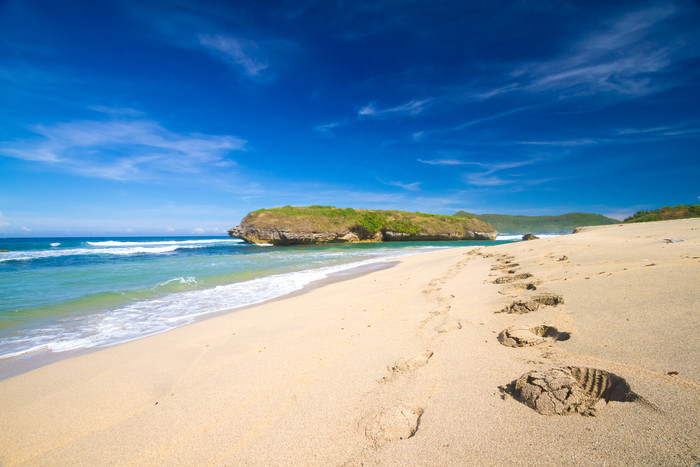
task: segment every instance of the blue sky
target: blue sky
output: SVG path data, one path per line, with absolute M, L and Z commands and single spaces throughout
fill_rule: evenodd
M 314 204 L 452 214 L 457 211 L 541 215 L 588 211 L 620 218 L 642 209 L 699 202 L 700 185 L 700 4 L 696 1 L 409 1 L 160 1 L 0 0 L 0 235 L 159 235 L 218 234 L 235 225 L 249 211 L 265 207 Z

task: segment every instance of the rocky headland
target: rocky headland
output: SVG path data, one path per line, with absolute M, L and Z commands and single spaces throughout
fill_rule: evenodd
M 477 219 L 461 217 L 394 211 L 344 209 L 326 206 L 288 207 L 263 209 L 249 213 L 240 224 L 228 231 L 230 237 L 240 238 L 248 243 L 281 245 L 397 241 L 487 240 L 494 240 L 498 234 L 491 225 Z

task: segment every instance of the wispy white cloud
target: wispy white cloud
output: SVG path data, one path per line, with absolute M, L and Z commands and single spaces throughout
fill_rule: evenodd
M 517 174 L 498 174 L 501 172 L 520 167 L 534 164 L 537 160 L 525 160 L 521 161 L 517 161 L 493 163 L 471 162 L 464 162 L 464 165 L 477 165 L 485 170 L 474 173 L 465 173 L 462 178 L 468 185 L 480 187 L 495 187 L 508 185 L 519 184 L 525 186 L 541 183 L 545 180 L 526 180 L 522 178 Z
M 542 102 L 547 95 L 556 99 L 598 96 L 605 96 L 610 103 L 620 99 L 641 97 L 673 88 L 694 77 L 689 74 L 672 73 L 676 66 L 686 60 L 700 58 L 700 50 L 697 45 L 700 34 L 674 29 L 673 23 L 684 11 L 669 3 L 631 11 L 600 24 L 598 28 L 566 46 L 559 55 L 549 59 L 518 64 L 506 63 L 499 65 L 499 69 L 511 68 L 507 75 L 494 70 L 489 81 L 498 83 L 491 88 L 480 88 L 474 83 L 457 86 L 446 92 L 428 97 L 429 101 L 443 105 L 462 105 L 517 94 L 521 97 L 536 96 Z M 415 132 L 413 138 L 419 141 L 431 132 L 458 131 L 467 127 L 511 114 L 507 112 L 489 117 L 472 120 L 440 130 Z M 528 110 L 527 106 L 515 111 Z
M 466 184 L 472 186 L 484 188 L 503 187 L 509 187 L 515 191 L 519 191 L 525 188 L 555 180 L 555 178 L 526 178 L 516 175 L 501 175 L 489 174 L 489 172 L 483 173 L 468 173 L 463 175 L 463 179 Z
M 394 116 L 414 116 L 423 112 L 431 103 L 432 99 L 424 99 L 422 100 L 412 100 L 401 105 L 387 108 L 378 108 L 375 102 L 370 103 L 361 108 L 358 112 L 359 117 L 365 117 L 384 118 Z
M 463 178 L 466 183 L 473 186 L 484 187 L 495 187 L 500 186 L 509 185 L 513 183 L 513 181 L 494 175 L 489 175 L 487 171 L 487 173 L 481 173 L 465 174 Z
M 252 27 L 247 14 L 238 7 L 224 3 L 201 2 L 194 9 L 186 2 L 126 2 L 125 9 L 131 13 L 135 19 L 147 25 L 148 30 L 159 40 L 176 47 L 191 50 L 206 51 L 210 56 L 227 64 L 241 76 L 258 83 L 270 81 L 275 75 L 294 54 L 297 47 L 295 42 L 283 38 L 266 36 L 256 33 Z
M 401 188 L 408 191 L 419 191 L 420 189 L 421 182 L 406 183 L 398 181 L 389 181 L 381 179 L 378 179 L 379 182 L 388 186 L 392 186 Z
M 210 36 L 208 35 L 199 35 L 199 43 L 206 48 L 212 51 L 229 63 L 243 69 L 244 73 L 249 76 L 258 76 L 263 70 L 267 69 L 269 65 L 266 58 L 262 55 L 258 43 L 249 40 L 219 35 Z
M 345 125 L 345 122 L 332 122 L 323 124 L 316 125 L 313 129 L 314 131 L 324 136 L 329 137 L 334 136 L 333 130 L 341 126 Z
M 674 139 L 691 138 L 697 138 L 700 134 L 700 127 L 697 123 L 691 121 L 670 125 L 666 125 L 643 128 L 625 128 L 611 131 L 595 137 L 578 139 L 562 140 L 549 140 L 515 141 L 510 144 L 519 145 L 563 147 L 581 147 L 595 145 L 626 144 L 637 144 L 649 142 L 655 142 Z
M 580 146 L 585 146 L 599 144 L 604 141 L 598 139 L 586 138 L 588 139 L 564 140 L 549 140 L 527 141 L 518 141 L 518 144 L 524 145 L 543 146 L 569 147 Z
M 688 121 L 670 125 L 642 128 L 626 128 L 620 129 L 615 132 L 615 136 L 621 136 L 626 137 L 631 136 L 650 137 L 677 137 L 690 136 L 700 134 L 700 125 L 695 121 Z
M 676 82 L 669 79 L 658 80 L 653 78 L 665 71 L 674 63 L 690 54 L 697 55 L 698 51 L 686 47 L 683 40 L 667 32 L 663 23 L 678 12 L 671 4 L 663 7 L 655 7 L 632 12 L 617 18 L 575 43 L 559 57 L 546 61 L 526 64 L 513 71 L 513 77 L 520 84 L 512 90 L 531 92 L 556 92 L 564 96 L 584 96 L 602 93 L 630 96 L 642 96 L 674 86 Z M 658 39 L 661 33 L 663 40 Z
M 417 159 L 418 162 L 430 165 L 447 166 L 472 165 L 482 165 L 481 163 L 475 162 L 468 162 L 457 159 L 435 159 L 423 160 L 425 159 Z
M 497 141 L 485 140 L 471 140 L 460 144 L 464 146 L 491 147 L 535 146 L 566 148 L 586 147 L 600 145 L 636 144 L 676 139 L 691 139 L 700 137 L 700 126 L 697 121 L 688 121 L 675 124 L 638 128 L 622 128 L 598 133 L 585 138 L 559 139 L 516 140 L 501 139 Z M 449 156 L 430 159 L 417 158 L 418 162 L 430 165 L 456 166 L 461 165 L 479 165 L 480 163 L 470 162 Z
M 502 118 L 521 112 L 532 109 L 540 105 L 528 105 L 511 109 L 487 116 L 465 121 L 459 124 L 447 127 L 421 131 L 417 132 L 412 135 L 413 140 L 418 141 L 422 141 L 427 136 L 433 134 L 460 131 L 472 126 Z
M 24 160 L 48 163 L 58 168 L 90 177 L 118 180 L 141 180 L 158 179 L 161 175 L 169 173 L 201 173 L 209 168 L 230 166 L 233 162 L 227 157 L 231 152 L 245 150 L 246 141 L 233 136 L 204 135 L 200 134 L 182 134 L 169 131 L 157 123 L 149 120 L 119 120 L 97 121 L 92 120 L 48 125 L 37 125 L 31 128 L 38 136 L 28 140 L 9 142 L 0 151 L 0 155 Z
M 474 165 L 479 166 L 487 170 L 489 174 L 502 170 L 514 168 L 534 164 L 536 160 L 531 160 L 517 161 L 492 163 L 473 161 L 466 161 L 459 159 L 433 159 L 431 160 L 417 159 L 417 161 L 425 164 L 432 165 L 454 166 L 463 165 Z
M 504 174 L 500 173 L 516 168 L 531 165 L 538 161 L 534 159 L 517 161 L 491 163 L 487 162 L 473 161 L 467 161 L 454 158 L 448 159 L 418 159 L 417 162 L 435 166 L 478 166 L 481 170 L 477 172 L 467 172 L 462 175 L 463 181 L 470 186 L 483 187 L 497 187 L 516 184 L 529 185 L 541 183 L 545 180 L 525 180 L 516 174 Z

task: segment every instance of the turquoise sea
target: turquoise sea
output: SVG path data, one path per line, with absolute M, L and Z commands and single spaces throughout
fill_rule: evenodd
M 0 368 L 21 360 L 74 350 L 106 346 L 165 331 L 218 311 L 238 308 L 288 294 L 335 273 L 380 263 L 390 259 L 438 248 L 505 243 L 511 240 L 456 242 L 309 245 L 305 246 L 283 247 L 248 245 L 239 240 L 226 237 L 180 237 L 110 238 L 32 238 L 0 239 L 0 261 Z

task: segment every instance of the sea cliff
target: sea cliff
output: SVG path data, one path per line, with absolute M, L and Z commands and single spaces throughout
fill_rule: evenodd
M 239 238 L 249 243 L 261 244 L 286 245 L 324 243 L 379 242 L 386 241 L 432 241 L 455 240 L 494 240 L 497 234 L 491 225 L 477 219 L 470 218 L 398 211 L 344 209 L 327 206 L 287 207 L 263 209 L 249 213 L 240 224 L 227 232 L 232 237 Z

